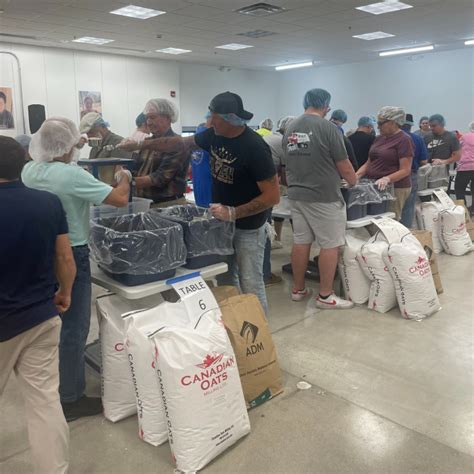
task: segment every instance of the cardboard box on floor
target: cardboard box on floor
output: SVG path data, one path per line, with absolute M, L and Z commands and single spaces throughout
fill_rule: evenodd
M 265 315 L 258 298 L 252 294 L 245 294 L 230 297 L 219 302 L 224 323 L 235 353 L 245 399 L 249 409 L 261 404 L 279 394 L 283 391 L 282 377 L 277 358 L 276 351 Z M 224 291 L 235 293 L 238 289 L 231 287 Z
M 433 277 L 437 293 L 439 294 L 443 293 L 443 289 L 439 272 L 436 253 L 433 250 L 433 244 L 432 235 L 431 231 L 421 230 L 412 230 L 411 232 L 417 239 L 423 247 L 429 259 L 430 264 Z
M 222 301 L 231 297 L 236 296 L 240 294 L 238 288 L 234 286 L 228 285 L 222 285 L 224 286 L 211 287 L 210 289 L 214 296 L 217 302 L 219 303 Z

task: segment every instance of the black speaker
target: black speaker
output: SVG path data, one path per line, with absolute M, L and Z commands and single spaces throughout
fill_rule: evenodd
M 36 133 L 46 119 L 45 110 L 44 105 L 36 104 L 32 104 L 28 106 L 29 124 L 30 132 L 31 134 Z

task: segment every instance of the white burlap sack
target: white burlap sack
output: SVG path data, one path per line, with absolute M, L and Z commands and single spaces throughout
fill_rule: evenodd
M 383 259 L 383 253 L 388 249 L 388 243 L 382 233 L 378 232 L 366 243 L 362 246 L 358 255 L 359 262 L 362 269 L 370 281 L 370 286 L 368 308 L 384 314 L 396 306 L 397 302 L 394 283 L 386 265 Z
M 440 237 L 441 243 L 446 253 L 456 256 L 461 256 L 471 251 L 473 247 L 471 239 L 466 228 L 465 211 L 463 206 L 456 206 L 454 207 L 443 211 L 439 213 L 440 225 Z
M 168 434 L 167 423 L 161 399 L 161 394 L 156 373 L 156 360 L 155 348 L 148 336 L 165 325 L 172 323 L 176 326 L 186 325 L 189 321 L 186 309 L 182 303 L 164 303 L 156 307 L 147 310 L 124 315 L 124 319 L 126 328 L 125 345 L 128 357 L 129 371 L 133 382 L 136 407 L 138 415 L 139 437 L 145 441 L 155 446 L 162 444 L 168 440 Z
M 440 238 L 439 213 L 444 209 L 441 203 L 437 201 L 421 202 L 416 208 L 417 219 L 420 230 L 432 231 L 433 247 L 433 251 L 436 253 L 441 253 L 443 249 Z
M 409 234 L 403 238 L 401 242 L 390 244 L 383 254 L 383 258 L 385 263 L 388 268 L 394 282 L 398 304 L 403 317 L 407 319 L 414 319 L 419 320 L 431 315 L 440 310 L 440 305 L 432 275 L 429 259 L 423 247 L 413 235 Z
M 369 298 L 370 281 L 360 266 L 358 259 L 358 254 L 361 248 L 371 236 L 365 228 L 359 229 L 351 229 L 346 231 L 346 243 L 339 259 L 338 267 L 346 298 L 351 301 L 358 304 L 363 304 L 367 302 Z
M 126 300 L 114 294 L 99 296 L 96 301 L 97 314 L 99 323 L 99 333 L 102 361 L 101 368 L 102 400 L 105 418 L 112 422 L 116 422 L 136 413 L 136 407 L 134 390 L 129 368 L 128 360 L 124 345 L 125 329 L 121 315 L 126 312 L 159 304 L 162 300 L 161 295 L 139 300 Z
M 167 327 L 155 333 L 152 338 L 157 349 L 158 375 L 167 422 L 170 445 L 178 469 L 184 472 L 194 472 L 201 469 L 219 454 L 235 443 L 250 431 L 250 425 L 235 356 L 218 309 L 212 309 L 201 318 L 195 329 L 188 327 L 183 328 Z

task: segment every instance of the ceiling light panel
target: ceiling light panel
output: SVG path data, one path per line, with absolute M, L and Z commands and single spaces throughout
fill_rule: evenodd
M 271 31 L 261 30 L 254 30 L 247 32 L 243 33 L 239 33 L 236 35 L 252 38 L 260 38 L 268 36 L 276 35 L 277 33 Z
M 434 49 L 434 45 L 429 45 L 425 46 L 411 48 L 407 48 L 398 50 L 394 50 L 381 52 L 379 54 L 381 57 L 397 55 L 404 54 L 408 54 L 426 51 L 430 51 Z
M 259 17 L 262 17 L 270 15 L 284 12 L 285 8 L 278 6 L 273 5 L 266 3 L 261 2 L 235 11 L 238 12 L 237 13 Z
M 467 46 L 472 45 L 474 45 L 474 39 L 470 39 L 472 40 L 467 40 L 463 43 Z
M 380 2 L 358 7 L 355 9 L 376 15 L 412 8 L 414 7 L 408 4 L 397 1 L 387 0 L 389 1 Z
M 190 50 L 189 50 L 177 48 L 168 47 L 170 48 L 159 49 L 161 50 L 156 50 L 156 52 L 168 54 L 177 55 L 193 52 Z
M 111 14 L 129 17 L 143 20 L 165 14 L 167 12 L 142 7 L 133 5 L 130 5 L 110 12 Z
M 102 45 L 113 42 L 115 40 L 110 39 L 91 37 L 89 37 L 85 36 L 87 37 L 82 37 L 71 40 L 74 42 L 90 44 L 98 45 Z
M 314 66 L 312 61 L 308 61 L 308 62 L 297 63 L 284 65 L 278 66 L 275 67 L 275 70 L 278 71 L 292 69 L 308 67 Z
M 234 50 L 238 50 L 250 48 L 254 47 L 252 45 L 248 45 L 235 43 L 229 43 L 231 44 L 226 44 L 219 46 L 215 47 L 218 49 Z
M 378 31 L 376 32 L 368 33 L 357 35 L 353 35 L 353 38 L 356 38 L 369 41 L 379 39 L 394 37 L 395 35 L 389 33 L 381 32 L 383 31 Z

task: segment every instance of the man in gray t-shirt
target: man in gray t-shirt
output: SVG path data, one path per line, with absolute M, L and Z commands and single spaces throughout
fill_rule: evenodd
M 448 165 L 460 159 L 460 145 L 459 141 L 454 133 L 450 132 L 445 129 L 445 120 L 443 116 L 439 114 L 430 116 L 429 121 L 431 132 L 423 138 L 428 150 L 429 162 L 435 165 Z
M 316 298 L 316 306 L 325 309 L 348 309 L 354 304 L 333 294 L 333 284 L 337 265 L 339 249 L 345 242 L 346 209 L 340 190 L 341 176 L 352 186 L 357 180 L 354 169 L 348 158 L 341 133 L 335 126 L 324 118 L 329 111 L 331 95 L 323 89 L 312 89 L 306 93 L 304 100 L 305 113 L 291 122 L 283 137 L 284 158 L 283 163 L 292 211 L 294 242 L 292 254 L 293 287 L 292 296 L 293 301 L 299 301 L 309 294 L 305 287 L 304 278 L 312 244 L 315 241 L 320 249 L 319 261 L 320 283 L 319 294 Z

